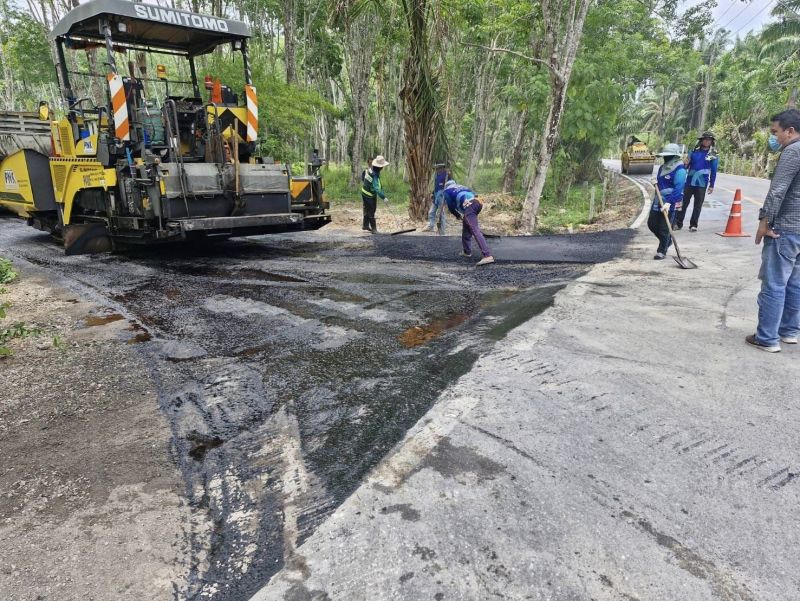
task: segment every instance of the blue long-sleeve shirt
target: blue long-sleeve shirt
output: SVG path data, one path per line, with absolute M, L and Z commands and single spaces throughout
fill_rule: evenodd
M 439 192 L 444 190 L 446 183 L 450 179 L 450 173 L 446 170 L 437 170 L 434 177 L 434 193 Z
M 444 195 L 448 210 L 456 217 L 463 217 L 464 211 L 464 203 L 475 198 L 475 193 L 468 187 L 460 185 L 456 185 L 444 188 Z
M 699 187 L 704 188 L 709 187 L 713 188 L 715 184 L 719 160 L 715 152 L 708 150 L 700 149 L 696 149 L 689 154 L 688 161 L 688 180 L 686 185 L 694 187 Z
M 450 174 L 446 169 L 444 170 L 439 169 L 435 173 L 434 177 L 434 181 L 433 194 L 434 202 L 439 202 L 438 198 L 439 199 L 443 193 L 447 181 L 451 179 Z
M 682 202 L 684 189 L 687 181 L 687 169 L 680 160 L 669 165 L 662 165 L 659 169 L 657 177 L 657 185 L 664 202 L 670 204 L 670 215 L 672 215 L 677 208 L 677 204 Z M 657 196 L 655 197 L 652 206 L 652 211 L 661 211 Z

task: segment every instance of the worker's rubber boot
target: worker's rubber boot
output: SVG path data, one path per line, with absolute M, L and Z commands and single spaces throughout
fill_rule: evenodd
M 369 218 L 369 226 L 370 230 L 373 234 L 377 234 L 378 232 L 375 218 L 371 218 L 370 220 Z

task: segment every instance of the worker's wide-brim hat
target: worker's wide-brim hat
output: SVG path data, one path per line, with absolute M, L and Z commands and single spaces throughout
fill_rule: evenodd
M 372 167 L 382 168 L 388 165 L 390 163 L 381 155 L 379 155 L 375 157 L 375 158 L 372 162 Z
M 682 150 L 679 144 L 671 143 L 666 145 L 660 153 L 658 153 L 658 156 L 679 156 L 682 154 Z
M 715 140 L 715 137 L 713 133 L 709 131 L 704 131 L 699 137 L 698 135 L 698 140 L 707 139 Z

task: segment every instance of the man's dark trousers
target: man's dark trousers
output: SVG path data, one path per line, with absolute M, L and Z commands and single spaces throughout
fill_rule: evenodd
M 362 229 L 369 230 L 373 232 L 377 232 L 375 214 L 377 206 L 377 201 L 376 197 L 369 197 L 363 194 L 362 193 L 363 209 L 363 220 Z
M 650 231 L 658 237 L 659 243 L 657 252 L 666 255 L 668 249 L 672 242 L 671 236 L 666 221 L 662 212 L 658 211 L 650 211 L 647 224 Z
M 684 220 L 687 212 L 690 200 L 694 197 L 692 214 L 690 220 L 690 227 L 697 228 L 701 211 L 706 193 L 706 187 L 686 186 L 684 192 L 682 207 L 677 213 L 676 220 L 676 227 L 679 229 L 683 227 Z

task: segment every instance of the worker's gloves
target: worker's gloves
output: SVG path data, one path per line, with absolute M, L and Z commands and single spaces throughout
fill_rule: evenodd
M 384 202 L 388 204 L 389 203 L 389 199 L 385 197 L 383 198 Z
M 663 203 L 662 210 L 668 212 L 670 211 L 670 207 L 671 207 L 670 203 L 665 203 L 667 202 Z

